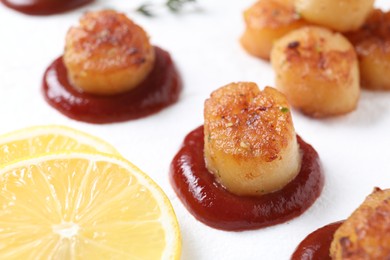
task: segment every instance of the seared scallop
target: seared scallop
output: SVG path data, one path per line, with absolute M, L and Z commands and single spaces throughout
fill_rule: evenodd
M 65 48 L 63 59 L 68 72 L 68 77 L 71 83 L 77 88 L 88 93 L 103 95 L 111 95 L 125 92 L 134 88 L 145 79 L 152 69 L 154 65 L 155 55 L 153 46 L 150 43 L 146 32 L 123 14 L 110 10 L 105 10 L 96 12 L 88 12 L 81 18 L 79 26 L 73 27 L 67 32 Z
M 205 145 L 204 152 L 206 165 L 209 171 L 213 173 L 218 181 L 229 191 L 238 195 L 260 195 L 279 190 L 292 180 L 299 172 L 301 161 L 301 157 L 290 112 L 290 108 L 284 95 L 272 88 L 267 87 L 261 92 L 255 83 L 244 82 L 230 84 L 220 88 L 212 93 L 210 98 L 206 100 L 204 111 L 204 139 Z
M 372 12 L 367 20 L 359 30 L 345 34 L 355 47 L 359 59 L 360 77 L 362 86 L 368 89 L 381 90 L 390 90 L 390 35 L 389 31 L 390 25 L 390 12 L 384 12 L 378 9 L 377 9 Z
M 381 190 L 377 187 L 373 193 L 369 195 L 361 205 L 353 213 L 338 229 L 335 233 L 331 246 L 331 253 L 332 259 L 390 259 L 390 190 Z
M 356 108 L 360 92 L 359 73 L 357 56 L 353 47 L 349 41 L 342 35 L 320 27 L 311 26 L 299 29 L 292 32 L 279 39 L 275 44 L 271 54 L 271 62 L 276 74 L 276 85 L 278 89 L 286 95 L 291 105 L 299 109 L 306 114 L 315 117 L 324 117 L 347 113 Z
M 250 54 L 265 59 L 269 59 L 272 46 L 275 40 L 286 34 L 288 32 L 303 26 L 306 24 L 299 16 L 290 2 L 292 0 L 260 0 L 244 12 L 244 17 L 246 25 L 246 29 L 241 38 L 241 44 Z
M 350 31 L 358 29 L 363 23 L 373 8 L 374 0 L 295 0 L 295 6 L 300 15 L 306 20 L 310 22 L 342 32 Z

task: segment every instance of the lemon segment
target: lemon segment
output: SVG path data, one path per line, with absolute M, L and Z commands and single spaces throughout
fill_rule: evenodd
M 129 162 L 118 157 L 94 153 L 59 153 L 35 157 L 7 165 L 0 169 L 0 241 L 0 259 L 179 259 L 181 248 L 180 234 L 176 218 L 170 202 L 164 193 L 150 178 Z
M 56 125 L 50 125 L 46 126 L 38 126 L 26 128 L 19 130 L 0 136 L 0 165 L 25 157 L 46 153 L 64 151 L 71 151 L 100 152 L 119 155 L 118 151 L 113 146 L 98 138 L 77 130 L 68 127 Z

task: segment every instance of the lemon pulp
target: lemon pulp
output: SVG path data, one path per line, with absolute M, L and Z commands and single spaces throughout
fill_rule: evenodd
M 0 169 L 0 259 L 179 259 L 181 246 L 180 241 L 180 234 L 175 215 L 168 199 L 159 187 L 135 166 L 121 158 L 99 154 L 73 153 L 40 156 L 8 165 Z

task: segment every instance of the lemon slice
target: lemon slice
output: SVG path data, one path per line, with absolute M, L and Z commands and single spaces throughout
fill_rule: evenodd
M 181 248 L 180 234 L 176 218 L 170 202 L 164 193 L 150 178 L 129 162 L 119 157 L 100 154 L 76 153 L 59 153 L 35 157 L 7 165 L 0 169 L 0 259 L 179 259 Z
M 25 157 L 46 153 L 64 151 L 80 151 L 93 152 L 98 151 L 111 154 L 119 154 L 114 147 L 102 140 L 74 129 L 68 127 L 51 125 L 53 126 L 39 126 L 22 129 L 0 136 L 0 165 L 5 163 Z

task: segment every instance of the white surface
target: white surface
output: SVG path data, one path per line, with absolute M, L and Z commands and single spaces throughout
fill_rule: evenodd
M 299 242 L 309 233 L 326 224 L 347 217 L 352 211 L 375 186 L 390 188 L 390 167 L 388 150 L 390 146 L 390 92 L 373 92 L 363 91 L 358 109 L 349 115 L 325 120 L 313 120 L 293 110 L 296 131 L 319 152 L 326 177 L 325 189 L 317 202 L 303 215 L 286 223 L 260 230 L 241 232 L 225 232 L 210 228 L 199 222 L 184 208 L 169 184 L 168 173 L 170 163 L 187 133 L 203 122 L 203 103 L 212 90 L 233 81 L 255 81 L 262 87 L 273 84 L 274 73 L 268 63 L 251 57 L 245 53 L 237 41 L 243 30 L 242 10 L 252 4 L 252 0 L 229 1 L 217 0 L 212 1 L 198 0 L 203 12 L 186 14 L 177 16 L 164 12 L 157 18 L 146 18 L 131 10 L 144 1 L 101 0 L 90 6 L 64 14 L 46 17 L 32 17 L 17 13 L 0 5 L 0 134 L 23 127 L 42 124 L 62 124 L 82 130 L 103 138 L 114 145 L 123 155 L 150 175 L 165 191 L 172 202 L 179 220 L 183 239 L 182 259 L 288 259 Z M 56 111 L 45 102 L 41 93 L 41 81 L 44 70 L 63 50 L 65 34 L 70 25 L 75 24 L 84 10 L 96 10 L 104 7 L 112 7 L 126 13 L 148 31 L 154 44 L 170 51 L 184 79 L 184 89 L 178 103 L 159 113 L 143 119 L 123 123 L 100 125 L 87 124 L 71 120 Z M 389 1 L 383 0 L 376 4 L 387 9 L 390 5 Z

